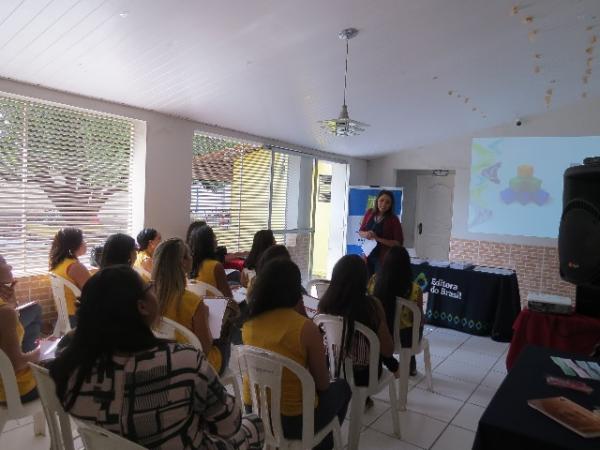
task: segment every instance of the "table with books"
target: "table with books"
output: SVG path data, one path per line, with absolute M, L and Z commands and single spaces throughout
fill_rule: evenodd
M 600 449 L 600 415 L 593 410 L 600 408 L 600 359 L 581 356 L 540 347 L 528 346 L 520 354 L 513 368 L 508 374 L 480 419 L 474 444 L 472 450 L 521 449 Z M 583 437 L 580 433 L 589 435 L 599 437 Z
M 427 323 L 476 335 L 491 336 L 494 340 L 507 342 L 511 340 L 513 323 L 520 311 L 520 297 L 517 276 L 513 270 L 470 265 L 462 263 L 427 261 L 412 258 L 412 267 L 416 280 L 428 297 L 425 315 Z

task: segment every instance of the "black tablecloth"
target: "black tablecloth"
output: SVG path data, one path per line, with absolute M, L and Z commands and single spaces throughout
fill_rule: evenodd
M 574 354 L 560 352 L 540 347 L 527 346 L 520 355 L 516 363 L 496 393 L 480 420 L 474 444 L 472 450 L 541 449 L 549 450 L 566 449 L 600 449 L 600 438 L 587 439 L 564 427 L 528 405 L 527 400 L 550 397 L 563 396 L 590 410 L 600 405 L 600 381 L 584 380 L 580 378 L 567 377 L 585 382 L 595 390 L 590 395 L 573 390 L 549 386 L 544 379 L 546 375 L 565 377 L 560 368 L 551 361 L 550 356 L 557 356 L 579 360 L 593 361 L 593 359 Z
M 445 267 L 434 267 L 426 263 L 413 266 L 413 271 L 419 283 L 429 295 L 427 304 L 426 319 L 430 324 L 454 329 L 472 334 L 485 336 L 490 335 L 495 341 L 510 342 L 512 335 L 512 325 L 520 311 L 520 298 L 517 278 L 514 272 L 509 275 L 498 274 Z

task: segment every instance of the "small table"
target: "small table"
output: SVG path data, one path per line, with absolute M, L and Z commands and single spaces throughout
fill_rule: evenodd
M 600 342 L 600 319 L 590 317 L 578 314 L 566 315 L 543 313 L 524 309 L 519 315 L 513 326 L 514 331 L 506 362 L 507 369 L 511 370 L 521 351 L 527 344 L 550 348 L 560 351 L 570 352 L 585 356 L 591 354 L 596 344 Z
M 476 335 L 489 336 L 495 341 L 507 342 L 511 340 L 513 323 L 520 311 L 520 297 L 517 277 L 515 271 L 508 271 L 504 274 L 446 267 L 432 266 L 426 262 L 419 264 L 413 264 L 413 274 L 427 285 L 423 291 L 428 293 L 426 317 L 427 323 Z
M 546 385 L 545 375 L 565 377 L 559 367 L 551 361 L 550 356 L 556 356 L 578 360 L 594 361 L 592 359 L 539 347 L 527 346 L 519 357 L 513 369 L 508 374 L 491 401 L 479 422 L 473 450 L 542 449 L 547 450 L 570 449 L 600 449 L 600 438 L 587 439 L 564 427 L 528 405 L 527 400 L 550 397 L 563 396 L 590 410 L 600 404 L 600 381 L 569 377 L 587 383 L 595 390 L 589 395 L 578 391 Z

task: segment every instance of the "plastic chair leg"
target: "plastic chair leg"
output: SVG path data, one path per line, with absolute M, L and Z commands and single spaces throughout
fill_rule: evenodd
M 33 417 L 34 419 L 33 423 L 34 433 L 37 436 L 41 436 L 39 435 L 45 436 L 46 434 L 46 421 L 44 413 L 41 411 L 36 413 L 35 413 Z
M 0 434 L 2 433 L 6 424 L 8 417 L 6 411 L 0 410 Z
M 431 360 L 430 353 L 429 344 L 427 343 L 424 349 L 424 355 L 425 373 L 427 382 L 427 386 L 429 391 L 433 392 L 432 370 L 431 365 Z
M 395 384 L 395 380 L 389 383 L 389 394 L 391 406 L 391 412 L 393 428 L 394 433 L 397 438 L 401 439 L 401 430 L 399 413 L 398 409 L 398 400 L 396 394 Z
M 361 389 L 359 392 L 354 392 L 351 401 L 351 412 L 348 439 L 348 450 L 357 450 L 359 446 L 361 427 L 362 429 L 362 417 L 364 412 L 365 402 L 365 397 Z
M 410 351 L 406 351 L 402 350 L 400 357 L 400 368 L 399 391 L 399 410 L 404 411 L 406 410 L 407 399 L 408 389 L 408 384 L 410 364 Z
M 339 424 L 340 423 L 336 421 L 333 427 L 332 433 L 333 435 L 334 449 L 338 450 L 342 450 L 344 446 L 342 440 L 341 433 L 341 429 Z

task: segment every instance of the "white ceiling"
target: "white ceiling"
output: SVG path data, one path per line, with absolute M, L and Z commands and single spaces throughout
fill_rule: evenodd
M 580 101 L 585 90 L 588 99 L 600 96 L 600 74 L 592 73 L 586 86 L 583 82 L 592 35 L 600 33 L 600 3 L 596 0 L 527 0 L 518 15 L 511 15 L 511 7 L 519 2 L 506 0 L 225 0 L 0 0 L 0 76 L 61 90 L 163 112 L 287 142 L 341 154 L 367 157 L 422 145 L 513 121 L 515 117 L 546 112 L 545 91 L 553 88 L 550 109 Z M 344 45 L 336 33 L 351 25 L 362 31 L 350 44 L 348 106 L 352 118 L 372 125 L 359 137 L 329 137 L 319 127 L 317 120 L 337 117 L 342 102 Z M 528 32 L 539 30 L 531 42 Z M 600 56 L 600 44 L 591 50 Z M 527 16 L 533 17 L 533 23 L 524 23 Z M 596 59 L 589 64 L 596 71 Z

